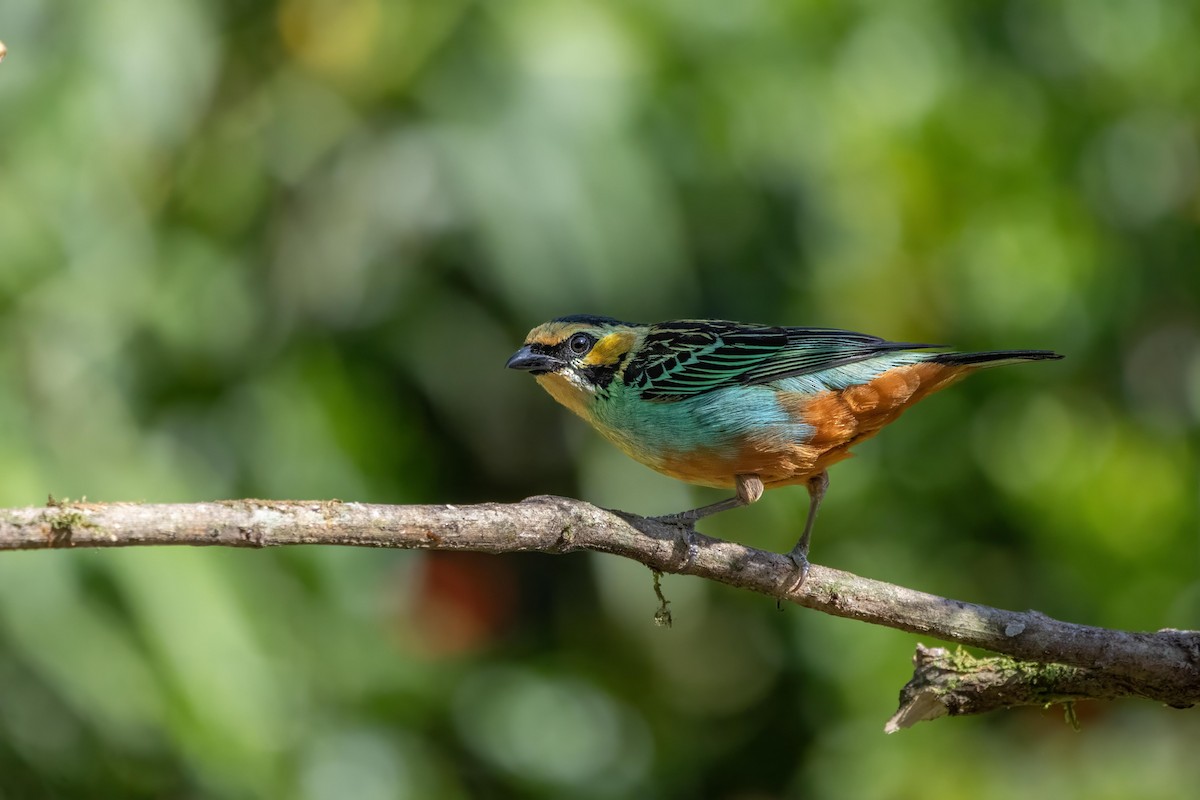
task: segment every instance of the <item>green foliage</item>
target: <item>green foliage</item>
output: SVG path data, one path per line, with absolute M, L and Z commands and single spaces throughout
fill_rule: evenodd
M 1197 460 L 1200 456 L 1199 16 L 1194 5 L 1147 0 L 876 3 L 521 0 L 281 0 L 280 4 L 107 2 L 9 4 L 0 33 L 10 52 L 0 68 L 0 506 L 41 504 L 48 492 L 97 500 L 174 501 L 250 497 L 461 503 L 557 492 L 654 515 L 710 499 L 628 461 L 503 364 L 530 326 L 561 313 L 586 312 L 646 320 L 695 315 L 853 328 L 899 340 L 946 341 L 965 349 L 1052 347 L 1069 359 L 984 374 L 926 402 L 836 470 L 814 538 L 813 560 L 944 594 L 1096 624 L 1143 629 L 1199 627 Z M 655 627 L 655 586 L 643 567 L 603 557 L 510 557 L 302 549 L 284 552 L 148 550 L 8 554 L 0 559 L 0 797 L 962 797 L 1176 797 L 1199 781 L 1196 714 L 1133 703 L 1078 705 L 1079 736 L 1050 710 L 941 722 L 883 737 L 916 639 L 681 578 L 664 578 L 674 626 Z M 706 532 L 785 550 L 804 521 L 805 493 L 797 488 L 703 524 Z

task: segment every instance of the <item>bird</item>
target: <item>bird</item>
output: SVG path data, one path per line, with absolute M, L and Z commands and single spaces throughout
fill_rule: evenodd
M 1005 350 L 981 352 L 947 352 L 944 345 L 900 342 L 835 328 L 774 326 L 713 319 L 684 319 L 648 324 L 623 322 L 609 317 L 581 314 L 559 317 L 533 328 L 505 366 L 528 372 L 559 403 L 591 424 L 599 433 L 632 458 L 667 476 L 692 484 L 734 490 L 733 496 L 715 503 L 652 519 L 692 530 L 699 519 L 758 501 L 766 489 L 803 484 L 811 497 L 800 539 L 788 554 L 799 573 L 793 590 L 806 579 L 812 530 L 829 483 L 828 468 L 850 456 L 851 448 L 870 438 L 915 403 L 982 368 L 1063 357 L 1049 350 Z

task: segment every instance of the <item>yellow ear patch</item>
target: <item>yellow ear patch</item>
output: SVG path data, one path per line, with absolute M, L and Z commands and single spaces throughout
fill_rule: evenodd
M 595 344 L 582 363 L 587 366 L 601 366 L 614 364 L 631 349 L 636 338 L 636 333 L 625 331 L 610 334 L 602 338 Z

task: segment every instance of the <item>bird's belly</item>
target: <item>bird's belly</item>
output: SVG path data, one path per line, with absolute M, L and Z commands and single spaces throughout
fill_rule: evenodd
M 665 453 L 655 468 L 664 474 L 689 483 L 718 488 L 731 488 L 735 486 L 734 476 L 742 474 L 756 474 L 768 488 L 804 482 L 836 461 L 849 456 L 848 452 L 834 459 L 825 458 L 819 448 L 798 443 L 788 447 L 764 447 L 752 445 L 743 446 L 732 452 L 705 450 Z
M 736 474 L 751 473 L 762 475 L 764 482 L 786 481 L 809 468 L 817 456 L 805 445 L 815 430 L 782 406 L 778 392 L 764 385 L 717 391 L 698 397 L 671 403 L 642 402 L 632 408 L 620 408 L 595 422 L 598 429 L 628 455 L 661 473 L 689 483 L 714 487 L 733 487 Z

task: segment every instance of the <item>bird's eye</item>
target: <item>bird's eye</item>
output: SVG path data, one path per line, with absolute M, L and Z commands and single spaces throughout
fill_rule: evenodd
M 577 333 L 570 338 L 568 345 L 571 351 L 576 355 L 582 355 L 586 353 L 591 349 L 594 339 L 590 336 L 583 333 Z

